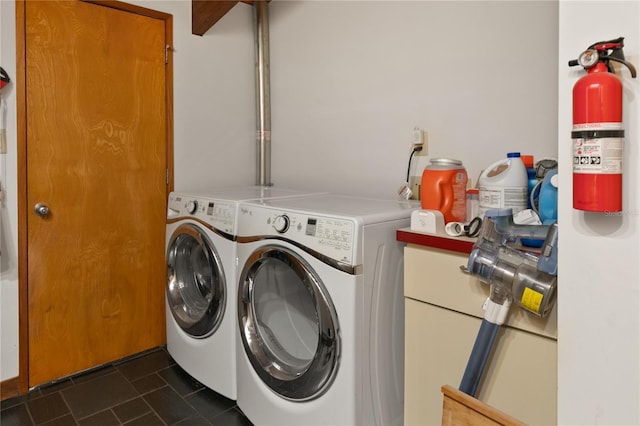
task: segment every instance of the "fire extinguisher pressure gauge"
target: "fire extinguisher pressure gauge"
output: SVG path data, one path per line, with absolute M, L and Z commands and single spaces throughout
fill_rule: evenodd
M 589 49 L 581 53 L 578 58 L 578 61 L 581 66 L 586 69 L 593 67 L 599 60 L 599 55 L 597 51 L 593 49 Z

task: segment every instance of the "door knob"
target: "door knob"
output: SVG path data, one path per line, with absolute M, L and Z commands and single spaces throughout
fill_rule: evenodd
M 40 216 L 47 216 L 49 213 L 49 206 L 43 203 L 37 203 L 34 209 L 36 214 L 38 214 Z

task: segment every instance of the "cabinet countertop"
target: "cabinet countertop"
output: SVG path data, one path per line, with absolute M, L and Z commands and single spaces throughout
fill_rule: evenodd
M 428 234 L 412 230 L 408 228 L 397 229 L 396 236 L 396 240 L 401 242 L 451 251 L 461 253 L 467 255 L 471 253 L 473 245 L 476 240 L 475 238 L 459 237 L 451 237 L 444 235 Z

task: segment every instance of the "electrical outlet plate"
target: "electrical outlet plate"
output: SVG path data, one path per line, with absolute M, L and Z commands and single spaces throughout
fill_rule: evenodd
M 421 129 L 417 130 L 421 133 L 420 139 L 419 139 L 422 143 L 421 142 L 422 150 L 415 153 L 416 156 L 427 156 L 428 154 L 428 132 L 425 131 Z M 418 144 L 414 143 L 414 147 Z
M 409 188 L 410 188 L 412 192 L 412 196 L 411 199 L 414 200 L 419 200 L 420 198 L 420 194 L 421 176 L 410 176 L 409 184 Z

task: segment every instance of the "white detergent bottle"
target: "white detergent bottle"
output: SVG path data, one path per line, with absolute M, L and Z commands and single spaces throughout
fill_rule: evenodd
M 498 161 L 492 164 L 481 173 L 478 183 L 479 191 L 479 209 L 482 217 L 488 209 L 499 209 L 512 208 L 514 214 L 527 208 L 527 199 L 528 177 L 526 169 L 520 157 L 520 152 L 507 153 L 507 158 Z

